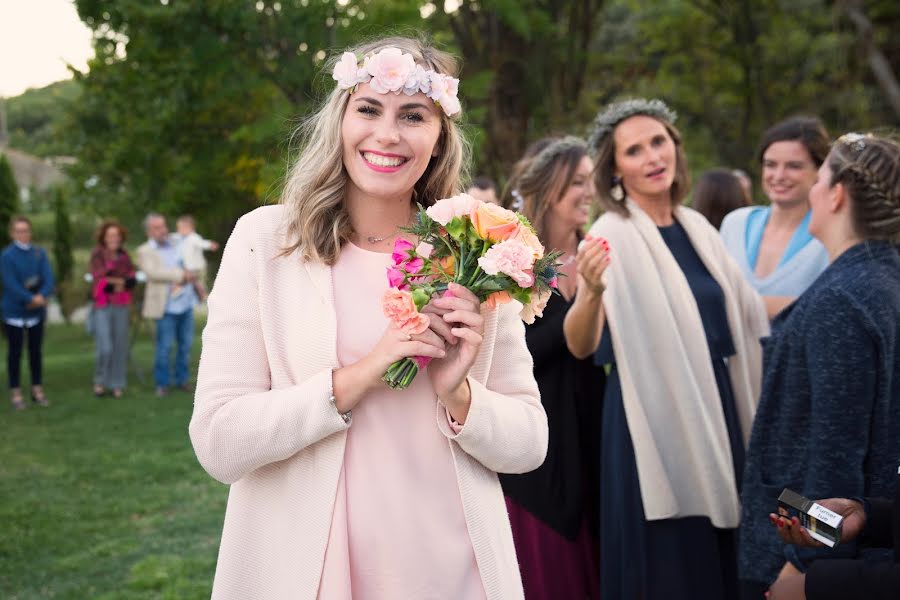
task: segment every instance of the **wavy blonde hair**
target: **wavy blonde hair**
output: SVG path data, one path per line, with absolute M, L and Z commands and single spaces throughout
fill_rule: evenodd
M 283 252 L 284 256 L 299 250 L 301 258 L 333 265 L 336 261 L 342 245 L 353 233 L 350 217 L 344 204 L 345 193 L 348 176 L 343 164 L 341 130 L 343 118 L 350 96 L 348 92 L 335 87 L 329 94 L 321 108 L 301 124 L 293 136 L 300 141 L 300 153 L 288 173 L 280 201 L 286 208 L 288 245 Z M 442 198 L 453 196 L 461 191 L 461 181 L 465 178 L 469 161 L 469 148 L 456 121 L 458 114 L 452 118 L 439 111 L 441 118 L 441 130 L 437 143 L 437 156 L 432 158 L 413 190 L 413 200 L 427 206 Z M 415 62 L 424 68 L 455 77 L 458 73 L 458 64 L 454 57 L 433 47 L 423 39 L 388 37 L 347 49 L 359 57 L 368 55 L 389 47 L 397 48 L 413 56 Z M 340 55 L 329 59 L 324 72 L 330 74 Z

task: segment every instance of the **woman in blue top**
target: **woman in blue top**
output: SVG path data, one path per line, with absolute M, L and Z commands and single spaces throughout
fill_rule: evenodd
M 16 410 L 23 410 L 26 406 L 23 400 L 20 384 L 20 368 L 22 350 L 27 337 L 31 375 L 31 395 L 34 402 L 43 406 L 49 405 L 42 387 L 42 354 L 43 326 L 46 314 L 47 299 L 54 289 L 53 273 L 45 250 L 31 244 L 31 223 L 26 217 L 18 216 L 10 221 L 10 232 L 13 242 L 0 253 L 0 269 L 2 273 L 2 309 L 5 333 L 8 340 L 7 370 L 12 404 Z
M 893 476 L 900 461 L 900 251 L 900 144 L 876 137 L 848 134 L 835 143 L 810 193 L 812 212 L 809 229 L 826 248 L 832 264 L 793 305 L 773 320 L 771 337 L 764 343 L 764 374 L 760 401 L 751 436 L 743 482 L 739 561 L 745 598 L 760 599 L 775 579 L 795 576 L 817 558 L 857 558 L 854 543 L 842 544 L 827 552 L 782 545 L 767 516 L 776 508 L 778 494 L 787 487 L 810 498 L 888 496 L 893 492 Z
M 821 243 L 813 238 L 808 229 L 810 217 L 809 192 L 816 180 L 817 172 L 828 152 L 829 139 L 823 124 L 814 117 L 793 117 L 775 125 L 764 133 L 759 153 L 762 169 L 762 187 L 771 204 L 767 207 L 755 206 L 738 209 L 725 217 L 721 227 L 721 234 L 729 253 L 738 263 L 750 283 L 763 296 L 770 318 L 796 299 L 828 265 L 827 253 Z

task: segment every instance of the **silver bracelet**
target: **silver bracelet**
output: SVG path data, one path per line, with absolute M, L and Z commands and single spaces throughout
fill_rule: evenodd
M 339 410 L 336 404 L 336 398 L 332 393 L 329 398 L 329 401 L 332 405 L 345 424 L 350 424 L 352 417 L 352 410 L 348 410 L 347 412 L 343 413 Z

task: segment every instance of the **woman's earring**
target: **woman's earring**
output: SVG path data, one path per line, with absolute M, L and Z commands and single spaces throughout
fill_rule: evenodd
M 612 187 L 610 191 L 611 196 L 614 200 L 618 202 L 622 202 L 625 196 L 623 188 L 621 182 L 621 178 L 617 177 L 613 177 L 612 183 Z

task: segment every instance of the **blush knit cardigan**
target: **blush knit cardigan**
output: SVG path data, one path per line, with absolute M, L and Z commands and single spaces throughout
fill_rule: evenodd
M 239 220 L 228 243 L 209 303 L 190 436 L 200 464 L 218 481 L 231 484 L 212 595 L 216 599 L 315 599 L 318 591 L 348 428 L 329 401 L 333 368 L 340 368 L 336 356 L 336 323 L 330 266 L 278 254 L 285 245 L 283 206 L 268 206 L 253 211 Z M 485 312 L 484 342 L 468 378 L 473 401 L 465 424 L 458 434 L 450 428 L 445 408 L 437 401 L 434 424 L 446 437 L 452 453 L 468 531 L 487 598 L 507 600 L 524 597 L 503 495 L 496 473 L 523 473 L 537 468 L 545 458 L 549 432 L 515 302 Z

